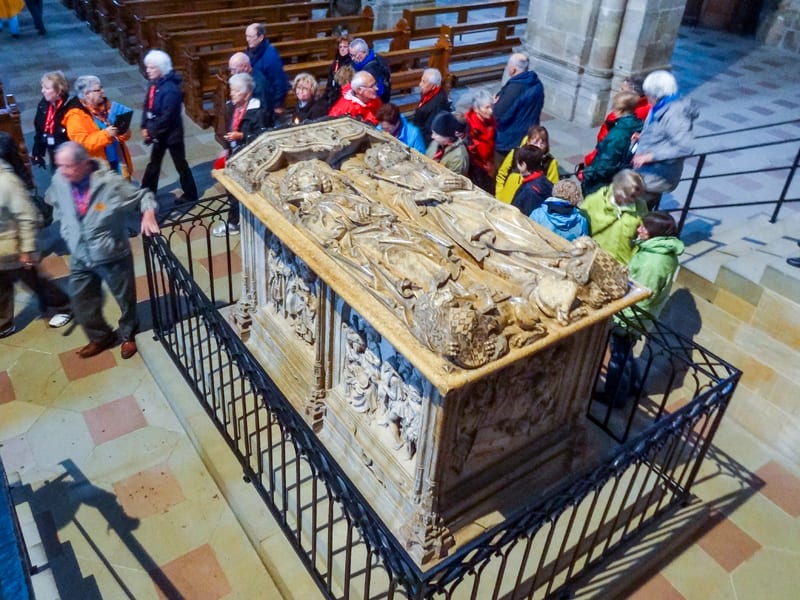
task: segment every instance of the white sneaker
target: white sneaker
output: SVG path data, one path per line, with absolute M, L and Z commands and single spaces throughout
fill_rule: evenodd
M 68 324 L 74 317 L 70 314 L 66 313 L 58 313 L 53 316 L 49 321 L 48 325 L 52 328 L 59 328 L 64 326 Z
M 239 225 L 231 223 L 220 223 L 214 227 L 211 232 L 213 236 L 218 237 L 225 237 L 226 233 L 226 227 L 228 235 L 238 235 L 240 231 Z

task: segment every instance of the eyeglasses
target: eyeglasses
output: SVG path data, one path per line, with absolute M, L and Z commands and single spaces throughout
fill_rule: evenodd
M 89 90 L 85 93 L 91 93 L 102 92 L 104 88 L 100 87 L 98 88 L 90 90 Z

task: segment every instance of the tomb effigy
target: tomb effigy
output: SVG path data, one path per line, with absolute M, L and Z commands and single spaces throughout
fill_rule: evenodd
M 602 360 L 611 315 L 647 294 L 629 283 L 626 269 L 585 237 L 571 243 L 539 227 L 515 208 L 502 203 L 388 135 L 348 118 L 267 132 L 234 156 L 215 176 L 241 203 L 242 295 L 228 316 L 267 372 L 420 565 L 436 560 L 475 533 L 472 524 L 500 506 L 509 507 L 509 489 L 522 490 L 512 502 L 523 504 L 568 476 L 587 451 L 580 421 L 586 409 L 594 376 Z

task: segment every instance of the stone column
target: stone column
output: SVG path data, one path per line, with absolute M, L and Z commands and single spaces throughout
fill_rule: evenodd
M 537 72 L 546 87 L 545 111 L 584 125 L 597 125 L 606 114 L 611 96 L 623 78 L 630 75 L 642 75 L 659 68 L 668 68 L 684 9 L 686 0 L 538 0 L 530 4 L 524 50 L 531 56 L 531 68 Z
M 389 29 L 393 27 L 402 16 L 403 9 L 409 9 L 425 7 L 432 7 L 436 5 L 436 0 L 367 0 L 363 3 L 372 7 L 375 14 L 375 29 Z

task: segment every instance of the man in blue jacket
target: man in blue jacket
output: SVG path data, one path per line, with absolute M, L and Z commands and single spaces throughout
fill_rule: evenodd
M 266 38 L 266 26 L 261 23 L 253 23 L 246 28 L 245 36 L 247 45 L 247 53 L 253 70 L 261 72 L 266 80 L 273 106 L 278 112 L 282 110 L 289 87 L 288 80 L 284 69 L 282 60 L 277 51 Z
M 522 53 L 515 53 L 509 58 L 506 69 L 507 80 L 496 96 L 493 111 L 497 124 L 495 151 L 495 163 L 499 166 L 507 153 L 518 146 L 530 127 L 539 124 L 544 101 L 544 90 L 543 85 L 535 72 L 529 70 L 529 57 Z
M 136 291 L 133 261 L 127 226 L 130 215 L 138 210 L 141 214 L 141 232 L 146 236 L 160 233 L 155 214 L 157 204 L 151 191 L 144 187 L 138 190 L 115 171 L 107 170 L 91 159 L 83 146 L 71 141 L 60 145 L 54 154 L 58 169 L 46 194 L 46 202 L 54 207 L 55 218 L 60 222 L 60 232 L 71 254 L 69 293 L 73 313 L 90 342 L 77 352 L 81 358 L 93 357 L 122 340 L 121 357 L 128 360 L 137 350 L 134 337 L 139 325 L 136 307 Z M 117 332 L 113 330 L 103 316 L 103 281 L 117 300 L 121 312 Z

